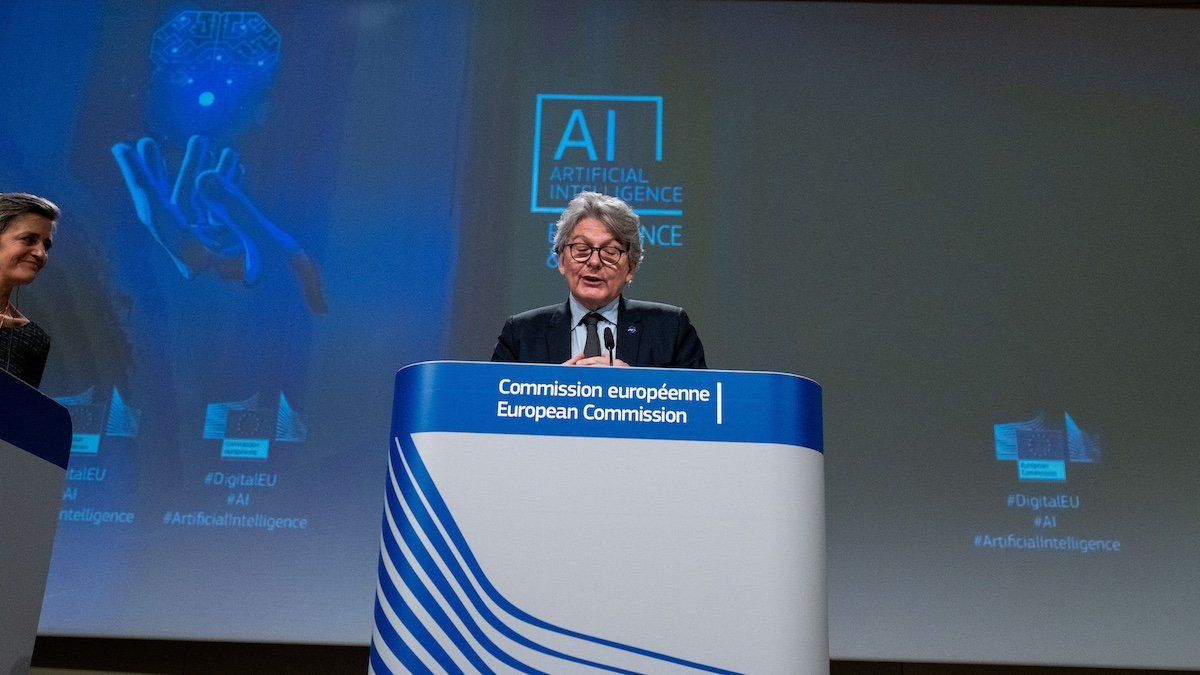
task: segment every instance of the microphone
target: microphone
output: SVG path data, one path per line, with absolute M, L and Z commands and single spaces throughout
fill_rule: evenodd
M 609 355 L 610 366 L 613 366 L 613 350 L 615 346 L 615 339 L 611 327 L 606 326 L 604 330 L 604 343 Z

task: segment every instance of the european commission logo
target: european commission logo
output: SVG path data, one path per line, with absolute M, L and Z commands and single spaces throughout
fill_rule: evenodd
M 642 218 L 644 244 L 648 246 L 678 247 L 683 245 L 680 219 L 684 214 L 686 192 L 664 156 L 664 101 L 662 96 L 581 94 L 537 94 L 536 99 L 530 206 L 531 213 L 559 215 L 570 199 L 582 191 L 597 191 L 617 197 L 628 203 Z
M 268 458 L 271 438 L 279 442 L 304 442 L 307 438 L 308 428 L 303 415 L 292 407 L 281 391 L 275 408 L 260 406 L 258 393 L 242 401 L 211 403 L 206 407 L 203 437 L 207 439 L 221 440 L 221 459 L 264 460 Z
M 1101 447 L 1096 437 L 1083 431 L 1068 412 L 1063 413 L 1063 428 L 1049 428 L 1042 413 L 1030 420 L 994 425 L 995 456 L 998 461 L 1015 461 L 1018 471 L 1018 479 L 1026 481 L 1065 482 L 1067 463 L 1095 464 L 1100 462 Z
M 94 387 L 90 387 L 79 394 L 52 399 L 66 408 L 71 418 L 73 431 L 71 450 L 72 455 L 98 455 L 102 437 L 112 437 L 133 438 L 138 436 L 140 427 L 141 411 L 127 405 L 116 386 L 112 388 L 111 395 L 107 401 L 95 394 Z

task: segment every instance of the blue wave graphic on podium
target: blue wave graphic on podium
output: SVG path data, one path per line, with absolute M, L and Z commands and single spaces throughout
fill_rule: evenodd
M 410 437 L 396 438 L 389 452 L 389 475 L 382 531 L 370 666 L 374 673 L 390 673 L 399 668 L 415 673 L 435 673 L 418 652 L 424 652 L 440 672 L 461 673 L 460 660 L 483 674 L 496 672 L 487 662 L 491 659 L 518 673 L 543 673 L 514 654 L 521 651 L 537 653 L 539 659 L 570 663 L 573 667 L 617 673 L 651 672 L 665 668 L 720 673 L 730 671 L 563 628 L 533 616 L 515 606 L 492 585 L 471 550 L 424 465 Z M 573 645 L 586 651 L 611 653 L 615 661 L 641 660 L 649 670 L 638 671 L 567 653 Z M 568 647 L 557 649 L 521 634 L 503 619 L 552 634 Z

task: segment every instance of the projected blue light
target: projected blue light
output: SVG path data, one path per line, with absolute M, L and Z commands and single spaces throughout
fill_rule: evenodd
M 215 96 L 212 92 L 206 91 L 199 94 L 198 101 L 201 106 L 211 106 L 215 100 Z

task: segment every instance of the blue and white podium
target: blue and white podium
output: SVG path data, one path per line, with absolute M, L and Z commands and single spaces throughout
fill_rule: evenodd
M 65 408 L 6 372 L 0 370 L 0 673 L 25 673 L 29 669 L 60 510 L 72 437 L 71 421 Z
M 664 673 L 669 672 L 826 673 L 828 665 L 824 556 L 824 494 L 820 386 L 793 375 L 748 372 L 594 368 L 433 361 L 406 367 L 397 374 L 371 656 L 372 672 Z

